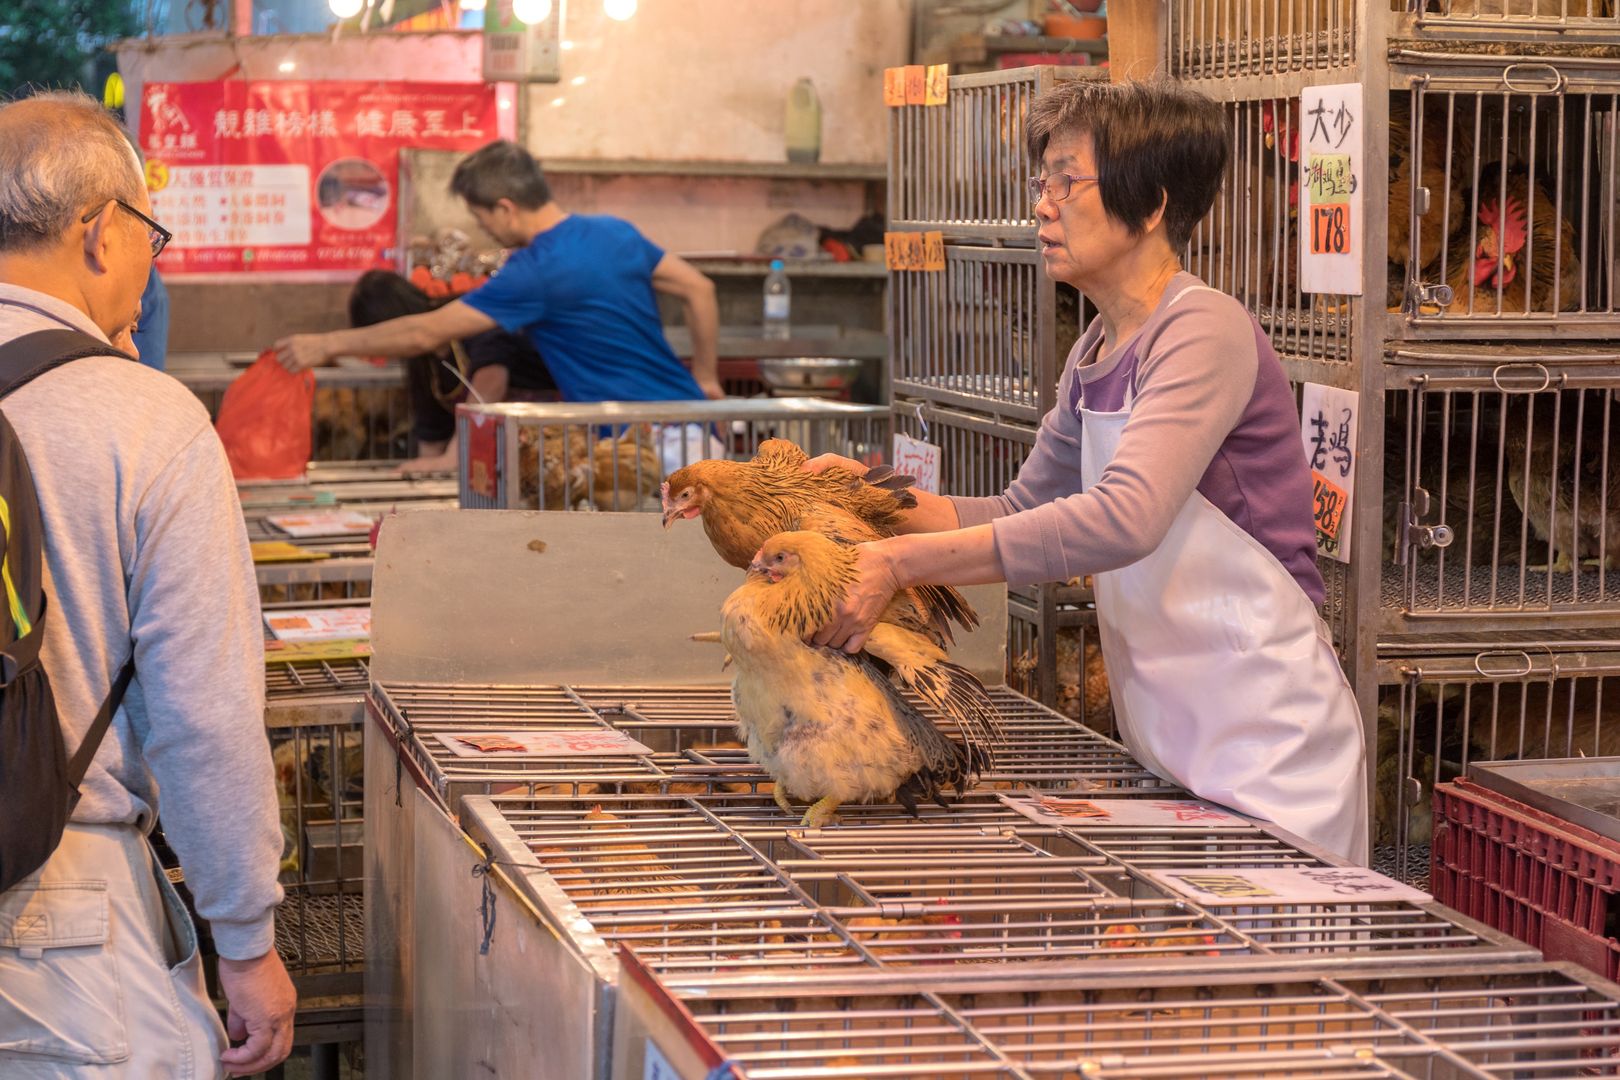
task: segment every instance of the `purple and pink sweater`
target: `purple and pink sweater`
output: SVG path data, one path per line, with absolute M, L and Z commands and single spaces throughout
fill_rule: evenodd
M 1241 305 L 1230 296 L 1200 288 L 1169 305 L 1180 292 L 1203 283 L 1189 273 L 1173 277 L 1155 311 L 1133 337 L 1102 358 L 1102 320 L 1094 320 L 1072 349 L 1059 385 L 1057 406 L 1042 420 L 1035 445 L 1014 482 L 1002 496 L 953 499 L 962 527 L 991 522 L 996 549 L 1010 585 L 1060 581 L 1130 565 L 1154 551 L 1195 489 L 1273 554 L 1317 606 L 1326 594 L 1316 563 L 1311 480 L 1302 445 L 1295 397 L 1268 339 Z M 1081 406 L 1096 413 L 1122 410 L 1131 384 L 1136 387 L 1132 412 L 1115 456 L 1096 486 L 1081 494 Z

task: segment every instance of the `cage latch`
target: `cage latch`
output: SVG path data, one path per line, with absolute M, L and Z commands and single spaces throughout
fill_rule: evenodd
M 1415 548 L 1426 550 L 1449 547 L 1455 538 L 1454 530 L 1443 522 L 1430 525 L 1423 524 L 1422 519 L 1430 513 L 1433 501 L 1431 494 L 1426 488 L 1413 487 L 1411 502 L 1403 501 L 1399 506 L 1400 540 L 1396 554 L 1397 565 L 1406 565 L 1409 550 Z
M 1412 283 L 1409 292 L 1412 305 L 1410 309 L 1415 313 L 1426 314 L 1434 314 L 1449 308 L 1454 299 L 1454 291 L 1451 285 L 1443 283 L 1432 284 L 1420 281 Z

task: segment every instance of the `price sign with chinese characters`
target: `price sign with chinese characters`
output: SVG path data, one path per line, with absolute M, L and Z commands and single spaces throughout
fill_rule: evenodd
M 1030 792 L 999 796 L 1002 803 L 1038 824 L 1077 827 L 1161 828 L 1166 827 L 1218 828 L 1242 827 L 1250 824 L 1246 818 L 1209 803 L 1185 800 L 1088 799 L 1068 793 Z
M 148 159 L 147 174 L 155 218 L 175 234 L 158 264 L 165 273 L 240 271 L 339 271 L 364 269 L 392 261 L 397 247 L 398 157 L 402 147 L 469 151 L 500 136 L 503 123 L 493 86 L 473 84 L 278 81 L 252 82 L 230 79 L 217 82 L 145 84 L 140 115 L 140 142 Z
M 1306 88 L 1301 94 L 1299 116 L 1301 145 L 1299 154 L 1301 285 L 1303 292 L 1361 295 L 1363 246 L 1358 230 L 1365 230 L 1360 179 L 1364 171 L 1362 143 L 1365 115 L 1361 83 Z
M 651 749 L 620 732 L 597 729 L 566 729 L 546 731 L 479 731 L 436 734 L 437 740 L 458 757 L 482 758 L 494 754 L 517 757 L 630 757 L 651 754 Z
M 291 643 L 369 639 L 371 609 L 366 607 L 328 608 L 280 610 L 265 613 L 264 618 L 266 625 L 277 640 Z
M 1303 387 L 1301 436 L 1312 476 L 1314 517 L 1319 554 L 1349 563 L 1351 550 L 1351 513 L 1357 458 L 1358 393 L 1351 391 L 1307 382 Z
M 897 432 L 894 436 L 893 467 L 897 473 L 914 477 L 916 489 L 935 494 L 939 494 L 942 450 L 938 446 L 910 438 Z
M 1302 867 L 1296 866 L 1231 870 L 1175 869 L 1148 871 L 1148 875 L 1170 890 L 1201 902 L 1261 902 L 1269 905 L 1290 904 L 1385 903 L 1427 904 L 1433 897 L 1364 867 Z

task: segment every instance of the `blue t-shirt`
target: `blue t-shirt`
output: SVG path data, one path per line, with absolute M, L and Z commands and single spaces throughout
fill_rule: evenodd
M 149 278 L 141 299 L 141 312 L 136 329 L 132 335 L 141 363 L 160 371 L 165 370 L 169 325 L 169 296 L 155 266 L 149 271 Z
M 563 398 L 570 401 L 648 401 L 702 399 L 705 395 L 674 354 L 663 333 L 651 277 L 664 252 L 625 221 L 608 216 L 574 214 L 536 236 L 527 247 L 514 252 L 503 267 L 487 284 L 462 298 L 467 305 L 483 313 L 508 331 L 526 333 L 540 352 Z

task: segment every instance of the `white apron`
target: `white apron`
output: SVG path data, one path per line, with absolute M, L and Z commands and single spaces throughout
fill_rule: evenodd
M 1199 796 L 1273 823 L 1327 852 L 1362 865 L 1367 862 L 1367 818 L 1364 738 L 1359 710 L 1332 648 L 1330 633 L 1303 590 L 1272 553 L 1195 490 L 1156 550 L 1130 566 L 1093 575 L 1102 647 L 1121 739 L 1144 766 Z M 1095 486 L 1115 453 L 1133 404 L 1129 389 L 1123 411 L 1104 414 L 1082 409 L 1082 490 Z

